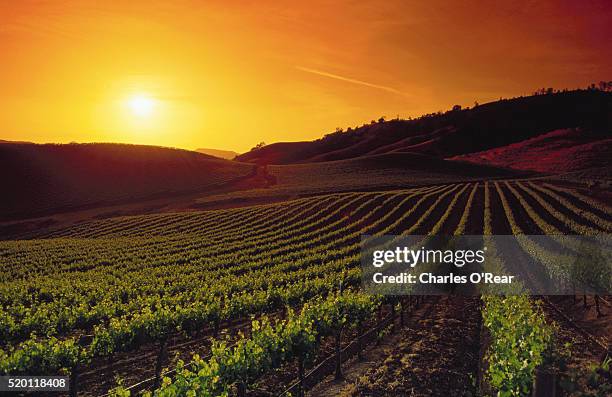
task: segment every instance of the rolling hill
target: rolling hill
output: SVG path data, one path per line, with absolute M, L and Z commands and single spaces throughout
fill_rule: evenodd
M 354 129 L 336 132 L 311 142 L 287 142 L 271 144 L 238 156 L 236 160 L 263 164 L 289 164 L 339 160 L 368 155 L 401 152 L 409 152 L 441 158 L 446 158 L 494 149 L 536 137 L 555 130 L 580 127 L 584 129 L 601 131 L 609 137 L 612 124 L 612 93 L 593 90 L 577 90 L 551 94 L 507 99 L 480 105 L 470 109 L 456 110 L 428 115 L 412 120 L 393 120 L 373 123 Z
M 533 172 L 509 169 L 461 161 L 455 161 L 440 159 L 413 153 L 387 153 L 344 160 L 298 164 L 260 166 L 258 170 L 264 169 L 269 183 L 266 187 L 208 195 L 197 200 L 196 208 L 204 209 L 269 202 L 314 195 L 352 191 L 389 190 L 436 184 L 465 182 L 511 178 L 523 178 L 533 176 Z
M 612 138 L 609 132 L 594 131 L 578 129 L 563 129 L 553 131 L 527 140 L 509 145 L 480 152 L 455 157 L 451 159 L 463 160 L 478 164 L 487 164 L 516 169 L 550 173 L 561 173 L 577 171 L 592 168 L 598 168 L 607 166 L 612 155 Z
M 224 160 L 191 151 L 150 146 L 99 143 L 93 144 L 37 144 L 3 143 L 0 147 L 0 177 L 3 182 L 3 193 L 0 199 L 0 219 L 27 217 L 82 208 L 88 206 L 124 202 L 141 199 L 189 192 L 206 191 L 249 176 L 253 173 L 253 165 Z

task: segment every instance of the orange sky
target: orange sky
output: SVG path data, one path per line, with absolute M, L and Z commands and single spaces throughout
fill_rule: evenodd
M 259 142 L 292 141 L 316 138 L 339 127 L 354 126 L 383 115 L 407 117 L 447 109 L 456 103 L 464 105 L 529 93 L 539 87 L 580 87 L 595 81 L 612 79 L 612 9 L 610 1 L 514 1 L 502 6 L 492 1 L 311 1 L 289 6 L 289 2 L 253 1 L 111 1 L 21 0 L 0 2 L 0 139 L 42 142 L 105 141 L 154 144 L 187 148 L 207 147 L 244 151 Z M 150 107 L 145 113 L 133 110 L 134 97 L 145 98 Z

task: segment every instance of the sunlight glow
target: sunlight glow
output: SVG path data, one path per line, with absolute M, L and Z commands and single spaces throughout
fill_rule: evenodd
M 577 2 L 541 0 L 528 7 L 498 2 L 468 2 L 460 7 L 405 0 L 363 0 L 355 7 L 349 0 L 292 2 L 291 7 L 278 1 L 159 1 L 143 0 L 94 2 L 90 0 L 23 1 L 0 1 L 0 139 L 39 142 L 126 142 L 194 149 L 206 147 L 246 152 L 262 140 L 268 143 L 314 140 L 339 128 L 353 128 L 383 116 L 407 118 L 451 108 L 455 103 L 464 106 L 529 94 L 546 82 L 548 87 L 572 89 L 605 79 L 612 67 L 610 1 Z
M 150 97 L 146 95 L 141 94 L 132 96 L 128 100 L 128 105 L 131 111 L 135 116 L 142 117 L 147 117 L 151 116 L 154 110 L 155 106 L 155 100 Z

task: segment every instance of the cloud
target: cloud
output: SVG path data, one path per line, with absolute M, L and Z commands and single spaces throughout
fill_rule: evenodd
M 398 90 L 388 86 L 371 83 L 360 80 L 350 78 L 326 72 L 306 67 L 296 66 L 298 70 L 309 73 L 334 79 L 354 84 L 360 85 L 377 89 L 392 93 L 403 96 L 408 96 L 408 95 Z

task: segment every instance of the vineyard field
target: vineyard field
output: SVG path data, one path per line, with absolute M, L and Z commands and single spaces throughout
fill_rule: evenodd
M 258 335 L 249 323 L 252 317 L 271 320 L 270 334 L 289 332 L 282 327 L 294 327 L 322 341 L 314 362 L 322 359 L 334 325 L 310 327 L 302 324 L 305 315 L 317 317 L 324 314 L 304 307 L 326 307 L 316 299 L 341 299 L 337 289 L 342 285 L 350 306 L 362 301 L 343 321 L 358 325 L 380 305 L 389 303 L 360 293 L 359 251 L 361 235 L 407 234 L 490 234 L 609 233 L 612 229 L 612 211 L 602 201 L 570 188 L 541 180 L 504 180 L 433 185 L 400 190 L 336 193 L 265 205 L 208 211 L 119 217 L 84 222 L 65 228 L 30 233 L 25 239 L 0 242 L 0 255 L 4 270 L 0 276 L 0 341 L 0 372 L 15 374 L 51 374 L 79 370 L 79 390 L 86 395 L 101 395 L 116 386 L 114 377 L 119 375 L 127 386 L 154 375 L 160 342 L 170 351 L 162 366 L 173 369 L 180 357 L 189 363 L 192 352 L 204 357 L 220 353 L 214 341 L 229 338 L 226 343 L 247 343 L 249 334 Z M 280 393 L 292 379 L 287 374 L 272 376 L 262 368 L 248 377 L 244 384 L 255 396 L 263 384 L 268 392 Z M 479 328 L 479 305 L 459 303 L 470 318 L 467 333 Z M 269 351 L 280 369 L 293 365 L 293 358 Z M 191 378 L 187 375 L 165 389 L 188 387 Z M 365 392 L 379 386 L 365 381 L 354 386 Z M 236 378 L 227 377 L 220 389 L 236 387 Z M 344 335 L 343 346 L 359 328 L 348 327 Z M 400 346 L 393 359 L 402 360 L 402 354 L 414 354 Z M 296 308 L 296 314 L 288 313 L 286 307 Z M 198 365 L 207 369 L 205 360 Z M 414 381 L 424 387 L 429 383 Z

